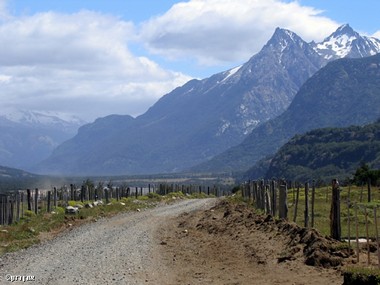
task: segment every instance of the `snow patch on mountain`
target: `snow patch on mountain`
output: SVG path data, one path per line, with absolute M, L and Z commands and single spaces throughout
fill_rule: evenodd
M 222 119 L 222 123 L 219 128 L 217 134 L 216 132 L 216 136 L 220 136 L 231 126 L 231 122 L 227 120 Z
M 338 28 L 335 32 L 325 39 L 320 43 L 314 44 L 314 50 L 323 57 L 327 60 L 332 60 L 340 58 L 349 57 L 364 57 L 370 55 L 374 55 L 380 52 L 380 40 L 370 37 L 362 36 L 355 31 L 347 24 L 345 24 Z
M 260 120 L 248 119 L 243 122 L 244 131 L 244 135 L 248 135 L 250 133 L 257 127 L 260 122 Z
M 220 80 L 220 83 L 224 82 L 229 78 L 238 72 L 241 67 L 243 66 L 241 65 L 240 65 L 225 72 L 226 76 L 225 77 L 221 82 Z
M 343 35 L 337 38 L 333 37 L 330 38 L 324 42 L 317 44 L 317 50 L 332 50 L 335 54 L 337 56 L 341 58 L 342 58 L 348 55 L 351 50 L 351 45 L 353 41 L 357 39 L 356 37 L 352 36 L 350 37 L 346 35 Z M 330 59 L 334 56 L 331 54 L 326 57 L 326 59 Z

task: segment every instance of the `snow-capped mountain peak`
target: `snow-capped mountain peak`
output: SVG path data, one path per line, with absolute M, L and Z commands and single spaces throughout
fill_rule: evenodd
M 12 109 L 1 109 L 0 114 L 0 164 L 23 169 L 27 169 L 36 163 L 46 158 L 50 155 L 54 148 L 63 142 L 73 137 L 77 132 L 79 127 L 85 123 L 83 120 L 68 114 L 56 112 L 37 111 Z
M 340 58 L 349 57 L 353 58 L 370 56 L 376 54 L 380 52 L 380 40 L 370 37 L 362 36 L 351 28 L 348 24 L 346 24 L 341 26 L 333 33 L 328 37 L 324 39 L 321 43 L 314 44 L 314 50 L 328 61 Z
M 76 126 L 78 127 L 86 123 L 79 118 L 66 113 L 34 111 L 30 110 L 23 110 L 9 109 L 7 110 L 3 110 L 0 116 L 10 121 L 24 125 L 38 125 L 43 126 L 41 125 L 48 126 L 58 125 L 69 126 Z

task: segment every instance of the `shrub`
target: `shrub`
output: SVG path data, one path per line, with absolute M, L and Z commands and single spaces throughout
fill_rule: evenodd
M 35 212 L 34 212 L 30 210 L 26 210 L 25 212 L 24 210 L 24 216 L 28 217 L 32 217 L 36 216 Z
M 152 193 L 148 193 L 147 196 L 149 199 L 154 199 L 161 200 L 162 198 L 162 196 L 156 193 L 150 192 Z
M 57 213 L 58 214 L 64 214 L 65 213 L 65 209 L 62 207 L 56 207 L 53 211 Z
M 79 205 L 83 206 L 83 203 L 79 201 L 68 201 L 69 206 L 73 206 L 73 207 L 77 205 Z

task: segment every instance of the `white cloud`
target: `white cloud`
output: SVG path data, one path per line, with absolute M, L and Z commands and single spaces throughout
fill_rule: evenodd
M 338 24 L 327 18 L 321 16 L 321 11 L 308 7 L 301 6 L 298 2 L 285 3 L 278 0 L 238 0 L 192 0 L 188 2 L 182 2 L 175 5 L 164 15 L 150 19 L 141 26 L 140 37 L 150 51 L 173 59 L 193 57 L 201 64 L 209 65 L 238 60 L 247 59 L 262 48 L 277 27 L 287 28 L 295 32 L 308 41 L 315 40 L 321 40 L 337 28 Z
M 133 55 L 128 46 L 131 42 L 143 44 L 153 53 L 169 58 L 195 62 L 208 66 L 221 64 L 233 66 L 236 62 L 243 62 L 260 50 L 278 26 L 294 31 L 306 40 L 320 40 L 332 32 L 339 24 L 321 16 L 319 10 L 301 6 L 296 2 L 285 3 L 278 0 L 193 0 L 176 4 L 164 14 L 153 18 L 136 28 L 135 24 L 109 15 L 84 10 L 74 14 L 65 14 L 52 12 L 35 14 L 30 16 L 14 16 L 7 13 L 7 0 L 0 0 L 0 97 L 2 102 L 0 109 L 15 108 L 72 113 L 88 120 L 113 113 L 137 115 L 143 113 L 163 95 L 191 78 L 181 73 L 166 70 L 147 57 Z
M 376 32 L 371 36 L 376 38 L 379 39 L 380 39 L 380 30 Z
M 9 16 L 7 6 L 7 0 L 0 0 L 0 21 L 4 20 L 9 18 Z
M 135 29 L 133 23 L 126 22 L 114 17 L 87 11 L 82 11 L 75 14 L 41 13 L 26 17 L 8 18 L 0 23 L 0 79 L 2 108 L 15 108 L 58 111 L 77 114 L 88 120 L 113 113 L 137 115 L 143 112 L 165 93 L 186 82 L 190 78 L 182 74 L 164 70 L 154 62 L 145 57 L 138 57 L 132 54 L 128 48 L 127 44 L 135 39 Z

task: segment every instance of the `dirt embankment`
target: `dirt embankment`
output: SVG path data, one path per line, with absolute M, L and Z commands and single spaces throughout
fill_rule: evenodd
M 343 278 L 339 269 L 346 264 L 352 263 L 353 259 L 348 250 L 344 249 L 331 239 L 321 236 L 316 230 L 308 230 L 291 223 L 273 220 L 270 216 L 260 216 L 244 205 L 237 205 L 223 201 L 209 210 L 184 213 L 177 218 L 169 220 L 164 228 L 159 229 L 158 235 L 160 246 L 157 262 L 171 270 L 166 284 L 343 284 Z

